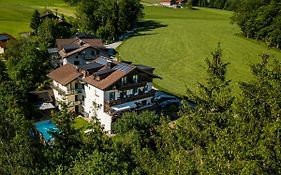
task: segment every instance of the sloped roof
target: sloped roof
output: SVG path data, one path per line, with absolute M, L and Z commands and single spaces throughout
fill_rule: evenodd
M 28 93 L 28 97 L 29 101 L 31 101 L 33 103 L 48 103 L 53 102 L 53 91 L 51 90 L 44 90 L 42 91 L 33 91 Z
M 85 78 L 82 80 L 85 81 L 87 83 L 100 89 L 103 90 L 109 87 L 118 81 L 123 77 L 129 74 L 133 71 L 136 70 L 140 72 L 144 73 L 154 78 L 160 78 L 160 77 L 155 75 L 152 73 L 147 71 L 146 69 L 154 69 L 154 68 L 146 66 L 144 66 L 140 68 L 136 65 L 133 65 L 120 62 L 114 62 L 103 57 L 99 57 L 93 62 L 96 62 L 102 65 L 106 65 L 101 69 L 100 69 L 92 75 Z M 99 81 L 95 79 L 95 75 L 97 75 L 105 70 L 107 71 L 107 69 L 110 70 L 109 75 L 105 78 Z M 111 63 L 116 66 L 114 66 L 111 68 L 108 67 L 109 64 L 107 63 Z
M 1 33 L 0 36 L 0 47 L 5 48 L 6 48 L 6 45 L 9 40 L 15 40 L 15 38 L 13 36 L 6 33 Z
M 100 39 L 81 39 L 77 37 L 73 38 L 63 39 L 56 39 L 56 45 L 59 50 L 62 50 L 65 45 L 73 45 L 71 44 L 81 45 L 81 41 L 83 44 L 83 42 L 95 47 L 101 48 L 105 48 L 102 40 Z
M 48 78 L 49 76 L 51 79 L 56 81 L 65 86 L 83 74 L 79 73 L 77 69 L 74 65 L 70 64 L 66 64 L 56 69 L 48 74 Z
M 78 53 L 88 48 L 93 47 L 88 44 L 85 44 L 82 46 L 81 47 L 69 52 L 65 52 L 63 49 L 59 51 L 60 56 L 63 58 L 70 56 L 76 53 Z
M 92 85 L 102 90 L 103 90 L 114 84 L 116 82 L 123 77 L 129 73 L 127 73 L 125 72 L 120 70 L 116 70 L 107 77 L 104 79 L 100 81 L 95 80 L 95 77 L 92 75 L 85 78 L 83 80 L 91 85 Z

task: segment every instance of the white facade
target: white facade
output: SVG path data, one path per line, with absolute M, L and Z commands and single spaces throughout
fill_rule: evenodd
M 68 106 L 68 110 L 75 112 L 73 111 L 80 112 L 75 110 L 75 106 L 76 106 L 80 105 L 79 96 L 79 91 L 80 89 L 78 80 L 76 79 L 65 86 L 55 81 L 53 81 L 53 91 L 55 99 L 59 108 L 61 109 L 61 107 L 60 103 L 64 103 Z M 75 86 L 77 86 L 78 85 L 77 89 Z
M 0 47 L 0 54 L 3 54 L 4 52 L 4 48 Z
M 166 6 L 171 6 L 171 3 L 169 2 L 160 2 L 161 5 Z
M 112 116 L 105 112 L 105 102 L 109 101 L 109 95 L 111 92 L 115 92 L 115 99 L 110 99 L 112 100 L 116 100 L 120 99 L 121 93 L 120 91 L 116 90 L 104 91 L 97 88 L 91 85 L 85 83 L 83 92 L 81 94 L 81 105 L 82 109 L 81 110 L 85 117 L 91 118 L 95 116 L 99 119 L 100 122 L 105 131 L 109 132 L 110 134 L 112 127 Z M 145 101 L 147 105 L 151 105 L 153 104 L 152 99 L 152 97 L 148 97 L 140 99 L 130 102 L 131 103 L 140 103 L 144 101 Z M 141 87 L 135 89 L 139 90 L 143 90 L 142 91 L 146 88 L 146 92 L 148 92 L 152 90 L 152 83 L 147 83 L 146 87 Z M 128 90 L 127 91 L 127 95 L 132 94 L 132 96 L 139 95 L 138 93 L 134 94 L 132 93 L 132 89 Z
M 112 117 L 108 114 L 104 112 L 104 105 L 105 100 L 104 99 L 105 91 L 103 91 L 91 85 L 88 84 L 84 86 L 84 92 L 86 93 L 81 95 L 84 96 L 84 101 L 82 101 L 82 107 L 84 110 L 85 115 L 91 118 L 95 116 L 98 118 L 101 123 L 101 124 L 105 131 L 109 132 L 111 131 L 111 127 Z

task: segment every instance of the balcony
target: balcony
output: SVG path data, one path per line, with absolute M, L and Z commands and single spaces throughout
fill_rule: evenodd
M 116 105 L 129 102 L 145 98 L 149 97 L 153 97 L 154 96 L 156 91 L 155 90 L 151 90 L 151 91 L 147 93 L 143 93 L 138 95 L 129 97 L 122 99 L 115 100 L 111 101 L 105 101 L 105 105 L 109 106 L 110 107 L 114 105 Z
M 60 93 L 58 94 L 65 95 L 72 95 L 80 93 L 82 93 L 82 90 L 84 89 L 80 88 L 68 90 L 67 91 L 63 90 L 57 86 L 52 85 L 51 88 L 54 89 Z
M 111 116 L 113 121 L 117 119 L 119 117 L 125 112 L 131 111 L 135 111 L 148 110 L 157 108 L 155 103 L 152 103 L 144 105 L 137 106 L 134 102 L 129 102 L 124 104 L 123 104 L 110 107 L 110 106 L 105 105 L 105 112 L 109 114 Z
M 68 107 L 73 107 L 81 104 L 80 101 L 72 101 L 68 103 Z

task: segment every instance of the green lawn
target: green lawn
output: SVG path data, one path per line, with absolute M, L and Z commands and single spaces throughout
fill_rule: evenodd
M 88 127 L 92 124 L 89 123 L 81 117 L 77 117 L 76 119 L 75 117 L 74 124 L 75 125 L 73 125 L 75 129 L 82 129 L 82 131 L 84 131 L 88 129 Z
M 231 63 L 227 76 L 231 79 L 236 93 L 238 89 L 237 82 L 251 79 L 249 64 L 257 63 L 260 59 L 259 55 L 267 51 L 276 57 L 281 58 L 281 52 L 273 49 L 269 49 L 261 42 L 244 38 L 238 35 L 239 29 L 237 26 L 230 23 L 231 12 L 220 10 L 201 8 L 198 10 L 176 9 L 161 7 L 145 6 L 145 20 L 151 20 L 159 23 L 163 26 L 142 32 L 135 36 L 125 41 L 118 49 L 119 54 L 121 59 L 133 61 L 133 62 L 152 66 L 156 68 L 155 73 L 164 79 L 155 81 L 155 86 L 168 91 L 177 95 L 184 95 L 187 87 L 194 89 L 199 81 L 202 82 L 206 74 L 206 65 L 204 61 L 206 57 L 211 57 L 211 53 L 219 42 L 223 50 L 223 56 L 225 60 Z
M 73 8 L 66 5 L 62 0 L 8 0 L 0 0 L 0 33 L 9 33 L 15 36 L 19 36 L 19 33 L 22 32 L 30 31 L 29 25 L 32 14 L 33 13 L 35 9 L 43 10 L 48 7 L 53 10 L 57 9 L 59 13 L 63 13 L 68 16 L 73 15 L 74 10 Z

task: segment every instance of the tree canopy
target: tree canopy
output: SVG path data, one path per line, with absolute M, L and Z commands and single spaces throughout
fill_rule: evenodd
M 142 10 L 143 8 L 139 0 L 110 0 L 106 1 L 100 0 L 92 0 L 90 1 L 86 0 L 82 0 L 78 5 L 77 10 L 76 22 L 81 32 L 86 32 L 94 34 L 97 36 L 109 41 L 113 41 L 117 40 L 120 35 L 129 30 L 132 30 L 135 26 L 138 20 L 138 18 L 142 16 Z
M 273 46 L 280 49 L 281 45 L 281 31 L 280 27 L 281 23 L 281 9 L 280 0 L 263 1 L 265 0 L 241 0 L 235 12 L 233 19 L 234 22 L 237 23 L 243 33 L 246 37 L 264 41 L 270 46 Z

